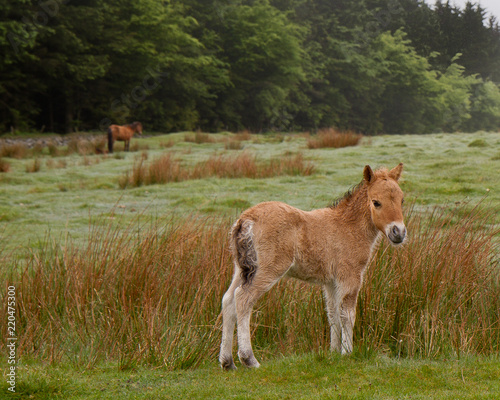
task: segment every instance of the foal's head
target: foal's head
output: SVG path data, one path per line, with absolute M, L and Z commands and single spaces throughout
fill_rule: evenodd
M 364 180 L 366 184 L 372 220 L 376 227 L 385 234 L 392 244 L 397 245 L 402 243 L 406 236 L 406 228 L 403 219 L 402 206 L 404 197 L 403 193 L 398 184 L 403 168 L 403 164 L 401 163 L 390 171 L 384 170 L 379 170 L 374 172 L 367 164 L 364 169 Z

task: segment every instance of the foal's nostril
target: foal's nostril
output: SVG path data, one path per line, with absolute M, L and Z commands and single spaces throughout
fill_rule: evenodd
M 388 235 L 389 238 L 393 243 L 398 244 L 403 242 L 405 238 L 406 234 L 406 228 L 403 224 L 403 226 L 399 226 L 395 224 L 390 227 L 390 229 Z

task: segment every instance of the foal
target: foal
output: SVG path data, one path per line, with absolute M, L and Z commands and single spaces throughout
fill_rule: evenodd
M 353 332 L 358 294 L 362 284 L 364 274 L 374 248 L 383 233 L 394 246 L 400 244 L 405 240 L 406 232 L 402 213 L 403 193 L 398 184 L 403 168 L 403 163 L 389 171 L 382 169 L 373 172 L 369 165 L 364 168 L 362 182 L 331 207 L 306 212 L 280 202 L 263 202 L 245 211 L 232 227 L 230 238 L 234 262 L 234 274 L 231 285 L 222 300 L 223 333 L 219 360 L 224 370 L 235 369 L 232 352 L 234 330 L 236 322 L 240 362 L 247 367 L 260 367 L 253 353 L 250 335 L 250 318 L 252 310 L 258 299 L 282 278 L 286 276 L 322 285 L 324 293 L 331 335 L 331 349 L 345 354 L 353 351 Z
M 139 122 L 134 122 L 131 124 L 122 126 L 118 125 L 110 125 L 107 132 L 108 136 L 108 147 L 109 153 L 113 153 L 113 149 L 114 141 L 124 141 L 124 150 L 129 151 L 130 140 L 136 131 L 140 137 L 142 134 L 142 124 Z

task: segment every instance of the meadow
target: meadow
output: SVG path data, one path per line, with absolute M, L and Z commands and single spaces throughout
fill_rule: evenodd
M 499 224 L 500 200 L 498 170 L 500 163 L 500 135 L 495 133 L 374 136 L 359 138 L 347 147 L 321 147 L 321 135 L 293 134 L 252 135 L 246 132 L 210 134 L 188 132 L 135 139 L 130 153 L 94 154 L 103 147 L 99 138 L 76 138 L 73 144 L 4 150 L 0 163 L 7 172 L 0 173 L 1 297 L 4 305 L 8 285 L 16 285 L 19 372 L 17 398 L 109 398 L 118 394 L 126 398 L 215 398 L 231 396 L 238 398 L 337 398 L 339 394 L 348 398 L 425 398 L 432 391 L 443 398 L 487 397 L 499 388 L 500 311 Z M 228 375 L 218 371 L 217 354 L 220 341 L 220 300 L 230 281 L 232 268 L 226 237 L 232 222 L 243 209 L 265 200 L 280 200 L 303 209 L 325 207 L 361 180 L 363 166 L 393 166 L 400 162 L 406 163 L 401 185 L 406 194 L 406 215 L 410 238 L 404 248 L 395 250 L 383 242 L 372 262 L 359 301 L 354 356 L 344 359 L 328 353 L 328 328 L 320 289 L 294 281 L 282 282 L 260 301 L 252 324 L 257 357 L 264 362 L 260 372 L 240 370 Z M 6 327 L 2 325 L 0 351 L 6 353 Z M 8 320 L 5 307 L 0 310 L 1 321 Z M 7 364 L 0 365 L 4 375 Z

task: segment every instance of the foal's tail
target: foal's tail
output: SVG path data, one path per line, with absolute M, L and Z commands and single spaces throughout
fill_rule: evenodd
M 256 272 L 258 266 L 257 259 L 257 255 L 253 241 L 253 229 L 254 221 L 238 219 L 238 221 L 233 226 L 231 233 L 231 246 L 233 253 L 234 260 L 237 262 L 241 270 L 241 277 L 243 281 L 243 285 L 250 283 Z
M 108 138 L 108 149 L 109 153 L 113 153 L 113 138 L 112 131 L 111 127 L 109 127 L 107 132 Z

